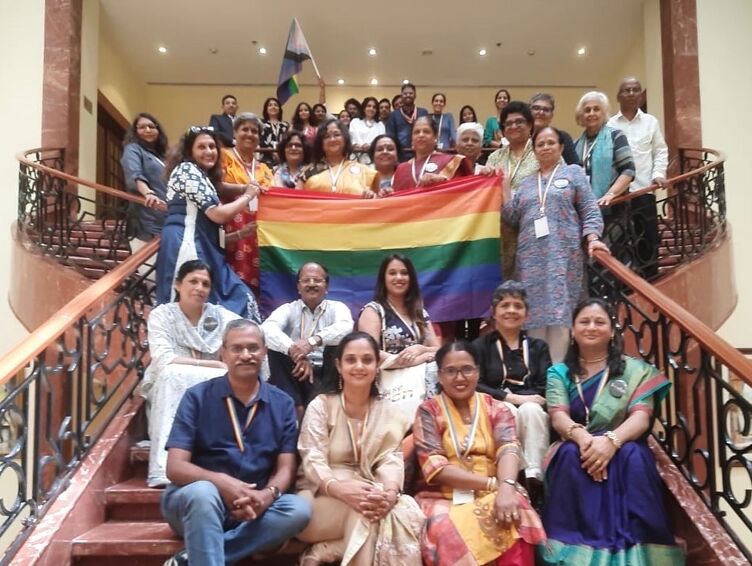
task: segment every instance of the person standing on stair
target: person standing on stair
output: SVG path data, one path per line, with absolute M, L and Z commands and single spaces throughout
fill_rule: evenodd
M 226 375 L 198 384 L 187 391 L 179 405 L 168 441 L 167 475 L 172 484 L 166 488 L 161 501 L 162 513 L 172 529 L 185 539 L 186 548 L 168 560 L 164 566 L 222 566 L 234 563 L 257 552 L 273 550 L 304 529 L 310 520 L 311 506 L 299 496 L 285 493 L 295 478 L 298 429 L 294 403 L 287 394 L 260 379 L 259 372 L 266 350 L 263 332 L 256 323 L 246 320 L 228 322 L 220 354 L 227 367 Z

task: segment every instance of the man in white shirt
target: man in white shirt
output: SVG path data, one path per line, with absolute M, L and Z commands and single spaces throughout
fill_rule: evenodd
M 662 187 L 666 184 L 666 171 L 668 164 L 668 149 L 656 118 L 640 109 L 644 94 L 641 84 L 635 77 L 627 77 L 621 82 L 617 95 L 620 111 L 608 121 L 608 125 L 623 131 L 627 137 L 634 159 L 636 175 L 630 186 L 630 193 L 655 183 Z M 631 200 L 636 242 L 636 255 L 634 268 L 644 277 L 649 279 L 657 275 L 657 256 L 656 251 L 660 240 L 658 230 L 655 193 L 639 195 Z
M 300 298 L 290 303 L 283 304 L 271 313 L 262 325 L 266 339 L 271 376 L 269 381 L 289 394 L 293 399 L 300 415 L 319 389 L 318 384 L 324 379 L 332 376 L 334 371 L 333 350 L 343 337 L 353 330 L 353 320 L 349 309 L 344 303 L 325 299 L 328 290 L 329 274 L 324 266 L 314 262 L 302 265 L 297 274 L 297 287 Z

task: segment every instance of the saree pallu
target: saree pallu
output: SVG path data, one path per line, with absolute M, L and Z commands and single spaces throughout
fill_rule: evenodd
M 596 483 L 581 467 L 579 448 L 573 441 L 559 442 L 551 446 L 545 467 L 547 492 L 543 521 L 549 540 L 537 550 L 542 564 L 588 566 L 634 565 L 639 566 L 684 564 L 684 558 L 674 540 L 663 503 L 663 487 L 652 453 L 644 437 L 637 440 L 625 442 L 608 464 L 608 479 Z M 622 424 L 633 411 L 644 410 L 651 414 L 655 405 L 667 394 L 670 384 L 656 368 L 644 362 L 627 357 L 623 375 L 609 379 L 611 384 L 620 379 L 625 387 L 606 386 L 598 397 L 594 399 L 604 371 L 582 383 L 583 396 L 590 409 L 591 421 L 586 430 L 597 436 Z M 564 364 L 557 364 L 548 371 L 547 400 L 550 412 L 567 411 L 575 422 L 585 423 L 584 406 Z
M 453 155 L 435 152 L 428 157 L 425 171 L 431 173 L 444 176 L 448 179 L 472 175 L 474 172 L 474 166 L 468 159 L 461 155 Z M 417 188 L 417 182 L 413 175 L 413 166 L 418 176 L 423 168 L 424 162 L 418 166 L 413 159 L 399 164 L 394 174 L 392 186 L 395 192 Z
M 225 249 L 227 262 L 243 281 L 247 284 L 258 294 L 259 287 L 260 265 L 257 236 L 255 226 L 250 235 L 240 240 L 226 244 Z M 232 150 L 223 149 L 222 154 L 222 165 L 225 170 L 224 182 L 238 184 L 248 184 L 250 180 L 249 174 L 245 166 L 237 157 Z M 256 221 L 256 210 L 252 211 L 247 208 L 234 216 L 230 221 L 225 224 L 225 230 L 227 234 L 238 231 L 248 224 Z M 256 163 L 254 181 L 263 187 L 270 187 L 273 182 L 273 175 L 265 163 Z M 223 202 L 230 202 L 235 199 L 231 199 Z M 258 199 L 253 204 L 257 203 Z
M 487 395 L 478 393 L 471 402 L 471 414 L 475 409 L 475 402 L 480 404 L 478 429 L 469 453 L 460 461 L 454 450 L 449 429 L 449 421 L 453 423 L 460 439 L 467 434 L 469 426 L 464 424 L 452 402 L 447 398 L 448 414 L 443 408 L 438 396 L 421 404 L 413 430 L 419 461 L 425 482 L 416 497 L 427 518 L 422 540 L 423 560 L 427 566 L 473 566 L 497 560 L 521 541 L 535 545 L 545 540 L 545 534 L 538 516 L 523 493 L 517 492 L 520 517 L 520 526 L 507 528 L 495 522 L 494 513 L 495 492 L 476 492 L 474 502 L 455 506 L 452 501 L 452 489 L 431 483 L 432 479 L 447 465 L 456 465 L 474 473 L 488 477 L 495 476 L 497 458 L 508 447 L 517 446 L 514 416 L 504 405 Z

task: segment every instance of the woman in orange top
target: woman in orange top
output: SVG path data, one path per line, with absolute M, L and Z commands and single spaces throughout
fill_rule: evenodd
M 258 194 L 273 184 L 273 174 L 267 166 L 256 158 L 255 153 L 259 145 L 262 123 L 256 115 L 251 113 L 242 113 L 235 118 L 233 125 L 234 129 L 235 147 L 222 149 L 222 166 L 225 172 L 221 195 L 223 202 L 231 202 L 247 191 L 255 188 L 256 196 L 249 204 L 248 208 L 237 214 L 225 225 L 226 236 L 225 243 L 227 261 L 234 271 L 258 294 L 259 288 L 259 266 L 258 245 L 255 220 L 258 207 Z

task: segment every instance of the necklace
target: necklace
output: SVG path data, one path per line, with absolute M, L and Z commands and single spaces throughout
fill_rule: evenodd
M 584 358 L 580 356 L 579 360 L 587 364 L 591 364 L 598 363 L 604 361 L 608 358 L 608 354 L 605 355 L 599 358 L 590 359 L 590 360 Z

